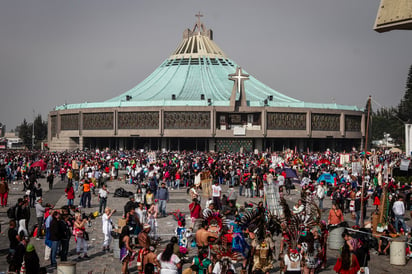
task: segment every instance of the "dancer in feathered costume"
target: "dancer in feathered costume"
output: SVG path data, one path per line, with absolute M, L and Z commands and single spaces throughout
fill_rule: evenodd
M 224 225 L 227 226 L 227 222 L 225 218 L 221 213 L 210 210 L 203 213 L 203 219 L 202 223 L 200 227 L 197 231 L 195 236 L 196 240 L 196 244 L 198 248 L 199 252 L 207 250 L 209 255 L 210 254 L 209 250 L 209 246 L 216 243 L 216 241 L 219 237 L 221 229 Z
M 181 213 L 180 210 L 174 210 L 176 211 L 172 213 L 174 217 L 178 224 L 177 228 L 175 229 L 175 233 L 178 239 L 178 245 L 186 249 L 187 249 L 188 243 L 188 238 L 191 237 L 191 230 L 186 228 L 185 225 L 186 225 L 185 214 Z
M 255 270 L 260 270 L 267 273 L 273 268 L 273 261 L 275 253 L 275 245 L 272 239 L 274 234 L 279 234 L 281 230 L 280 225 L 272 214 L 263 207 L 263 202 L 259 202 L 258 207 L 248 212 L 241 218 L 240 223 L 241 226 L 246 227 L 250 241 L 251 248 L 247 258 L 248 270 L 245 265 L 241 272 L 250 273 Z
M 284 243 L 287 247 L 281 247 L 282 254 L 279 254 L 279 260 L 283 261 L 284 256 L 282 255 L 292 250 L 296 250 L 298 243 L 303 231 L 310 231 L 314 227 L 319 226 L 321 218 L 321 211 L 311 196 L 307 195 L 303 195 L 301 201 L 304 206 L 304 210 L 298 213 L 292 213 L 285 199 L 282 197 L 280 203 L 282 207 L 284 215 L 279 217 L 280 216 L 275 216 L 274 220 L 281 225 L 282 229 L 282 246 Z M 282 262 L 281 267 L 282 269 Z

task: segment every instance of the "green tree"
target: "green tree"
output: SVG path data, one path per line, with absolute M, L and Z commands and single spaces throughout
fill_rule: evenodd
M 42 120 L 42 116 L 40 114 L 35 118 L 34 123 L 34 133 L 36 141 L 36 145 L 37 147 L 37 142 L 40 142 L 47 138 L 47 122 Z
M 411 65 L 408 76 L 406 84 L 406 90 L 404 95 L 398 107 L 398 115 L 399 119 L 406 123 L 412 123 L 412 65 Z
M 16 127 L 16 132 L 18 132 L 18 137 L 22 139 L 23 141 L 23 143 L 26 147 L 31 148 L 32 136 L 32 124 L 28 124 L 25 118 L 24 121 L 20 125 Z
M 373 113 L 372 120 L 373 120 L 372 135 L 372 140 L 379 140 L 383 139 L 385 133 L 389 133 L 396 143 L 402 143 L 402 124 L 397 117 L 397 109 L 393 107 L 391 108 L 382 108 Z
M 28 123 L 24 118 L 24 121 L 20 125 L 16 127 L 16 132 L 18 132 L 18 137 L 22 139 L 24 144 L 27 148 L 32 148 L 33 123 Z M 47 138 L 47 121 L 43 121 L 41 116 L 40 114 L 35 118 L 34 123 L 35 148 L 40 148 L 40 142 Z
M 373 122 L 372 133 L 372 140 L 378 140 L 383 139 L 384 132 L 389 133 L 396 143 L 403 146 L 405 142 L 404 129 L 404 123 L 412 123 L 412 67 L 411 65 L 409 72 L 406 84 L 406 88 L 405 93 L 398 106 L 389 108 L 383 107 L 375 112 L 373 114 L 372 118 Z

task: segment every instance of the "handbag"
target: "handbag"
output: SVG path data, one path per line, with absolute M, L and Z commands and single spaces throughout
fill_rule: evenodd
M 89 241 L 89 236 L 88 232 L 84 231 L 83 233 L 84 235 L 84 239 L 87 241 Z
M 75 236 L 78 238 L 84 238 L 85 236 L 85 234 L 86 232 L 80 229 L 77 229 L 75 232 Z
M 118 239 L 120 235 L 119 233 L 115 231 L 111 231 L 111 235 L 114 239 Z

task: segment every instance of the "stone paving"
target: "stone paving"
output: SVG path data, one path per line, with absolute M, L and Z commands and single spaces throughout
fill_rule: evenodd
M 92 221 L 92 226 L 86 230 L 90 233 L 89 249 L 88 253 L 90 259 L 77 261 L 74 239 L 72 238 L 70 242 L 70 248 L 69 261 L 75 261 L 77 273 L 121 273 L 121 265 L 118 259 L 113 257 L 113 253 L 105 253 L 101 251 L 101 247 L 103 240 L 103 236 L 101 226 L 101 218 L 97 218 Z M 389 257 L 371 254 L 370 268 L 371 274 L 376 274 L 392 272 L 403 273 L 412 273 L 412 265 L 409 261 L 405 266 L 397 266 L 389 264 Z M 121 181 L 108 181 L 108 188 L 109 191 L 108 206 L 117 210 L 112 219 L 116 225 L 123 212 L 123 208 L 128 199 L 124 198 L 113 197 L 113 193 L 116 188 L 122 187 L 128 191 L 135 192 L 135 186 L 127 184 Z M 170 190 L 170 201 L 167 206 L 167 211 L 172 212 L 177 209 L 179 209 L 188 216 L 189 214 L 188 205 L 190 199 L 184 187 L 181 190 Z M 0 208 L 0 222 L 2 225 L 2 233 L 0 237 L 0 273 L 7 270 L 6 256 L 8 247 L 7 230 L 8 229 L 6 212 L 8 208 Z M 176 224 L 172 216 L 158 219 L 159 229 L 162 240 L 157 250 L 158 253 L 161 252 L 168 240 L 172 237 Z M 44 203 L 49 202 L 48 197 L 49 193 L 54 192 L 56 197 L 49 198 L 56 200 L 55 205 L 57 209 L 67 203 L 64 193 L 65 184 L 57 181 L 55 188 L 50 192 L 44 179 L 39 179 L 43 187 L 45 199 Z M 11 192 L 9 196 L 9 205 L 15 204 L 18 198 L 23 195 L 21 182 L 11 185 Z M 48 266 L 50 262 L 44 260 L 44 240 L 38 240 L 32 239 L 31 241 L 35 246 L 40 258 L 42 266 Z M 328 268 L 321 272 L 327 274 L 335 272 L 332 270 L 338 255 L 338 251 L 332 250 L 328 250 Z M 285 197 L 291 205 L 300 197 L 298 190 L 292 190 L 291 195 Z M 92 195 L 92 208 L 83 211 L 87 213 L 93 212 L 98 210 L 98 197 Z M 250 201 L 257 202 L 262 199 L 257 198 L 247 199 L 241 196 L 238 201 L 241 205 L 246 201 Z M 130 265 L 130 273 L 137 273 L 135 260 Z M 331 200 L 325 199 L 324 206 L 329 209 L 331 205 Z M 57 273 L 57 269 L 48 269 L 48 273 Z M 31 222 L 34 222 L 36 213 L 32 212 Z M 279 262 L 276 262 L 274 273 L 278 271 Z M 76 197 L 75 204 L 78 204 L 80 198 Z M 224 194 L 226 191 L 226 186 L 223 186 Z M 191 250 L 191 255 L 197 250 Z M 407 224 L 412 225 L 409 219 Z M 327 218 L 326 214 L 323 219 Z M 202 205 L 204 206 L 204 198 Z M 275 238 L 278 242 L 279 238 Z

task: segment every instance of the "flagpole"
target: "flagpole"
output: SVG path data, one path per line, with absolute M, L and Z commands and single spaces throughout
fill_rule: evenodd
M 369 126 L 370 118 L 371 100 L 371 96 L 369 96 L 368 101 L 368 106 L 367 119 L 365 139 L 364 156 L 363 172 L 362 177 L 362 181 L 361 200 L 361 210 L 360 223 L 360 227 L 364 227 L 364 197 L 365 179 L 367 152 L 368 144 Z

